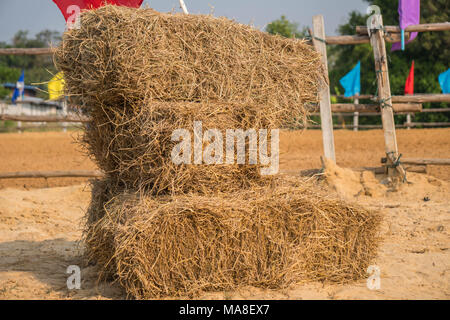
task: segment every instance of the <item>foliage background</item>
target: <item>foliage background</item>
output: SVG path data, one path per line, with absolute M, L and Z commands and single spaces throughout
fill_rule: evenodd
M 447 70 L 450 64 L 450 31 L 444 32 L 432 32 L 420 33 L 414 41 L 407 45 L 404 52 L 400 51 L 390 52 L 391 44 L 387 44 L 391 90 L 393 95 L 403 95 L 405 82 L 413 59 L 415 63 L 415 93 L 441 93 L 438 78 L 439 74 Z M 376 94 L 376 81 L 373 53 L 370 43 L 361 45 L 350 45 L 328 46 L 328 54 L 330 85 L 332 94 L 340 94 L 344 91 L 338 81 L 357 64 L 357 60 L 361 61 L 361 94 Z M 421 0 L 421 23 L 435 23 L 449 21 L 450 1 L 446 0 Z M 378 5 L 381 9 L 384 25 L 399 25 L 398 1 L 386 0 L 364 0 L 368 5 Z M 278 34 L 289 37 L 305 38 L 305 32 L 298 32 L 298 24 L 286 22 L 284 16 L 282 18 L 269 24 L 266 31 L 273 34 Z M 349 35 L 356 34 L 356 26 L 365 26 L 368 16 L 354 11 L 349 14 L 347 23 L 339 26 L 338 31 L 340 35 Z M 450 122 L 450 113 L 438 113 L 428 114 L 422 113 L 415 116 L 414 122 Z M 381 122 L 378 117 L 360 117 L 360 124 L 377 124 Z M 424 108 L 449 108 L 448 104 L 444 103 L 431 104 L 427 103 Z M 405 116 L 396 116 L 396 122 L 402 124 L 405 120 Z M 350 123 L 352 118 L 347 118 L 345 122 Z M 343 122 L 342 118 L 334 121 Z M 361 99 L 361 103 L 368 102 Z
M 438 81 L 438 75 L 448 69 L 450 65 L 450 31 L 445 32 L 434 32 L 420 33 L 417 39 L 407 45 L 406 51 L 390 52 L 391 44 L 387 44 L 392 95 L 402 95 L 412 61 L 415 60 L 415 93 L 441 93 Z M 338 80 L 354 67 L 359 59 L 361 63 L 361 82 L 362 94 L 376 94 L 376 87 L 373 54 L 370 44 L 355 45 L 328 46 L 328 53 L 330 85 L 332 94 L 340 95 L 343 91 Z M 38 93 L 40 97 L 47 99 L 48 95 L 44 92 L 47 88 L 46 84 L 56 72 L 51 56 L 0 56 L 0 83 L 10 82 L 15 83 L 19 77 L 22 69 L 25 69 L 25 84 L 37 84 L 43 91 Z M 30 38 L 28 31 L 20 31 L 15 35 L 10 43 L 0 42 L 0 48 L 16 47 L 21 48 L 40 48 L 58 44 L 61 39 L 61 34 L 55 31 L 45 30 Z M 433 23 L 449 21 L 450 1 L 446 0 L 421 0 L 421 23 Z M 266 28 L 267 32 L 291 38 L 305 38 L 309 36 L 308 27 L 304 26 L 300 29 L 298 23 L 289 21 L 284 16 L 270 23 Z M 369 5 L 378 5 L 381 9 L 385 25 L 399 25 L 398 10 L 398 1 L 388 0 L 364 0 Z M 355 11 L 349 13 L 347 22 L 338 28 L 338 33 L 344 35 L 356 34 L 355 27 L 359 25 L 365 25 L 368 16 Z M 419 122 L 450 122 L 450 113 L 416 114 L 414 121 Z M 381 122 L 379 117 L 360 117 L 360 124 L 377 124 Z M 429 104 L 424 104 L 425 108 L 449 107 L 447 103 Z M 0 99 L 5 98 L 11 92 L 0 86 Z M 351 123 L 351 117 L 341 118 L 335 117 L 335 122 L 340 123 L 346 122 Z M 405 122 L 405 116 L 396 116 L 397 123 Z M 361 99 L 361 103 L 368 102 Z
M 21 73 L 22 69 L 25 70 L 25 85 L 36 85 L 43 90 L 47 90 L 46 82 L 48 82 L 56 72 L 53 62 L 52 56 L 20 56 L 8 55 L 6 56 L 0 56 L 0 85 L 7 82 L 16 83 Z M 27 31 L 20 31 L 16 33 L 10 43 L 0 42 L 0 48 L 39 48 L 48 47 L 51 45 L 55 45 L 61 41 L 61 34 L 55 31 L 45 30 L 30 38 Z M 0 98 L 6 99 L 10 94 L 10 91 L 0 86 Z M 48 94 L 39 90 L 38 96 L 48 100 Z

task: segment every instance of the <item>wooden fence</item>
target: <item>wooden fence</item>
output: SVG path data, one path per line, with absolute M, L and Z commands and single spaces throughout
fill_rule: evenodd
M 405 177 L 405 167 L 399 162 L 400 156 L 396 136 L 396 125 L 393 115 L 401 110 L 395 110 L 395 104 L 404 103 L 450 102 L 450 95 L 428 95 L 392 96 L 390 85 L 386 47 L 386 42 L 399 42 L 400 28 L 396 26 L 384 26 L 381 14 L 375 14 L 369 18 L 370 33 L 367 27 L 356 27 L 358 35 L 354 36 L 347 36 L 336 41 L 331 41 L 330 37 L 325 36 L 323 15 L 313 16 L 313 28 L 310 32 L 312 42 L 317 51 L 321 53 L 326 77 L 320 93 L 320 106 L 321 126 L 323 137 L 324 157 L 335 161 L 335 152 L 332 115 L 333 111 L 330 94 L 327 64 L 328 66 L 326 44 L 349 44 L 370 43 L 373 50 L 377 79 L 378 95 L 365 97 L 376 101 L 378 108 L 373 108 L 381 114 L 385 140 L 386 160 L 384 166 L 389 175 Z M 405 32 L 445 31 L 450 29 L 450 22 L 410 26 Z M 363 127 L 358 125 L 359 112 L 364 108 L 357 106 L 362 96 L 354 97 L 355 105 L 346 107 L 350 110 L 354 107 L 354 125 L 355 129 Z M 407 114 L 406 128 L 425 124 L 412 124 L 411 119 L 411 114 L 404 108 L 403 112 Z M 433 126 L 445 124 L 434 123 Z
M 373 47 L 376 70 L 379 96 L 363 96 L 354 97 L 356 103 L 350 104 L 331 104 L 331 97 L 327 80 L 322 87 L 320 108 L 311 111 L 320 111 L 325 157 L 335 161 L 335 154 L 332 113 L 352 113 L 356 122 L 359 114 L 381 115 L 384 129 L 387 158 L 382 160 L 386 166 L 374 170 L 405 175 L 405 169 L 402 165 L 398 165 L 399 156 L 395 132 L 394 113 L 411 115 L 411 113 L 424 112 L 447 112 L 447 109 L 422 109 L 422 103 L 431 102 L 450 102 L 450 95 L 439 95 L 419 94 L 407 96 L 391 96 L 386 55 L 386 42 L 400 42 L 400 28 L 396 26 L 383 26 L 381 15 L 374 15 L 372 19 L 373 29 L 369 36 L 368 27 L 360 26 L 356 27 L 357 35 L 326 37 L 325 32 L 323 16 L 319 15 L 313 18 L 313 28 L 310 32 L 313 46 L 322 54 L 322 60 L 328 77 L 326 45 L 353 45 L 365 43 L 370 43 Z M 103 173 L 96 171 L 59 171 L 57 172 L 20 172 L 0 174 L 0 179 L 25 178 L 78 177 L 101 177 Z M 18 115 L 14 116 L 2 114 L 0 120 L 53 123 L 59 122 L 74 123 L 86 122 L 90 119 L 80 117 L 43 117 Z M 54 53 L 54 48 L 9 48 L 0 50 L 0 55 L 50 55 Z M 405 29 L 407 40 L 410 32 L 445 31 L 450 29 L 450 23 L 444 23 L 424 24 L 411 26 Z M 432 165 L 450 165 L 450 159 L 403 159 L 401 163 L 421 166 Z M 448 126 L 448 124 L 440 123 L 413 123 L 409 121 L 403 127 L 428 126 Z M 370 105 L 359 104 L 359 99 L 372 99 L 377 103 Z M 356 124 L 355 128 L 370 127 Z M 387 108 L 382 106 L 388 103 L 393 108 Z M 396 170 L 387 170 L 393 166 Z

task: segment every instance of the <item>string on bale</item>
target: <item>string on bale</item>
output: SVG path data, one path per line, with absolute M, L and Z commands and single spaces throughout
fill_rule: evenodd
M 103 276 L 111 276 L 120 282 L 130 296 L 140 299 L 195 296 L 201 292 L 215 290 L 232 290 L 244 286 L 254 286 L 264 288 L 280 288 L 308 280 L 343 282 L 364 278 L 366 269 L 375 256 L 378 240 L 377 236 L 380 218 L 378 213 L 328 197 L 316 187 L 300 182 L 286 184 L 281 179 L 276 187 L 262 187 L 242 192 L 232 193 L 218 197 L 198 196 L 150 197 L 127 193 L 118 196 L 105 204 L 92 204 L 105 211 L 102 219 L 87 226 L 85 241 L 89 244 L 87 254 L 90 259 L 99 263 L 102 270 L 109 270 L 110 274 L 104 272 Z

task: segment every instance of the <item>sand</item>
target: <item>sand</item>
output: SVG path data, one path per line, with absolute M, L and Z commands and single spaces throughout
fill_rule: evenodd
M 381 209 L 384 215 L 382 230 L 383 241 L 378 257 L 374 263 L 381 269 L 381 290 L 368 290 L 365 280 L 347 285 L 334 285 L 318 283 L 299 284 L 285 290 L 277 291 L 243 288 L 235 292 L 221 292 L 204 294 L 200 299 L 450 299 L 450 226 L 449 169 L 444 167 L 432 168 L 431 175 L 409 174 L 407 179 L 410 183 L 395 191 L 383 182 L 383 178 L 367 172 L 357 173 L 338 167 L 328 166 L 321 181 L 327 185 L 329 190 L 350 201 L 354 201 L 369 207 Z M 121 289 L 113 283 L 96 284 L 96 266 L 83 266 L 79 241 L 81 234 L 81 219 L 89 202 L 90 195 L 86 180 L 49 179 L 0 181 L 0 299 L 116 299 L 125 298 Z M 93 163 L 87 159 L 73 142 L 73 133 L 27 133 L 0 135 L 0 172 L 34 170 L 95 169 Z M 336 131 L 336 142 L 338 164 L 346 167 L 377 166 L 383 154 L 382 132 L 378 130 L 364 132 Z M 285 170 L 300 170 L 320 167 L 321 144 L 320 131 L 284 133 L 281 137 L 281 168 Z M 398 132 L 399 147 L 405 157 L 450 157 L 450 129 L 430 130 L 402 130 Z M 66 268 L 70 265 L 82 266 L 81 290 L 68 290 L 66 286 Z
M 96 166 L 86 155 L 85 151 L 76 141 L 79 136 L 80 132 L 45 132 L 47 133 L 0 134 L 0 172 L 30 171 L 37 170 L 95 170 Z M 380 160 L 384 155 L 384 147 L 383 132 L 379 130 L 364 131 L 356 132 L 345 130 L 336 130 L 335 135 L 336 153 L 338 165 L 345 168 L 351 168 L 367 166 L 380 166 Z M 321 130 L 309 130 L 307 131 L 298 131 L 282 132 L 280 136 L 280 170 L 301 170 L 312 169 L 321 167 L 320 157 L 323 153 Z M 427 130 L 397 130 L 399 149 L 405 158 L 450 158 L 450 129 L 431 129 Z M 25 189 L 67 186 L 86 182 L 88 179 L 49 178 L 51 179 L 28 179 L 0 180 L 0 189 L 9 187 Z M 430 166 L 430 174 L 444 180 L 450 181 L 450 167 L 436 167 Z

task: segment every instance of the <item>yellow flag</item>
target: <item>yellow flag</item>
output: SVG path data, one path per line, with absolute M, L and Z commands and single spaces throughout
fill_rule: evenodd
M 60 72 L 54 76 L 50 81 L 48 84 L 49 98 L 51 100 L 56 100 L 62 96 L 64 95 L 64 81 L 63 74 L 64 73 Z

